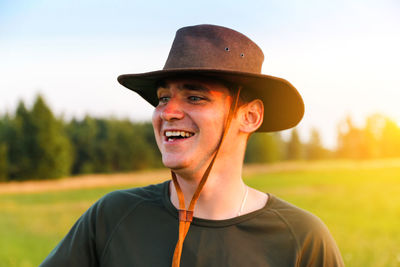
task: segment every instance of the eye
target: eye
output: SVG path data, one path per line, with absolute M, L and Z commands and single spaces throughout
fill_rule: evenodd
M 189 96 L 188 99 L 193 102 L 197 102 L 203 100 L 205 100 L 201 97 L 197 96 Z
M 168 102 L 170 98 L 166 96 L 162 96 L 158 98 L 159 102 L 159 104 L 164 104 Z

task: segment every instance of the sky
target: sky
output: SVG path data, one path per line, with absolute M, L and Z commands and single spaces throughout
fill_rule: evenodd
M 376 113 L 381 113 L 400 123 L 400 2 L 396 0 L 339 0 L 335 1 L 319 0 L 300 1 L 292 0 L 208 1 L 134 1 L 116 0 L 112 1 L 42 0 L 0 0 L 0 113 L 13 112 L 21 99 L 30 107 L 37 94 L 41 93 L 57 116 L 82 118 L 86 113 L 95 116 L 125 118 L 137 121 L 147 120 L 151 118 L 153 108 L 133 92 L 119 85 L 116 79 L 121 74 L 138 73 L 162 69 L 177 29 L 185 26 L 208 23 L 229 27 L 245 34 L 261 47 L 265 55 L 262 73 L 287 79 L 300 91 L 305 103 L 305 115 L 298 127 L 302 139 L 306 141 L 311 128 L 317 128 L 322 136 L 324 144 L 329 147 L 335 147 L 338 123 L 349 115 L 361 126 L 367 116 Z

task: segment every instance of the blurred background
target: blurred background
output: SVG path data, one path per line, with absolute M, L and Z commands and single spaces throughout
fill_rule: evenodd
M 162 69 L 177 29 L 186 26 L 206 23 L 229 27 L 245 34 L 260 46 L 265 55 L 262 73 L 284 78 L 293 84 L 303 96 L 306 109 L 304 119 L 296 128 L 278 133 L 256 134 L 251 137 L 245 159 L 247 183 L 262 190 L 271 192 L 315 213 L 325 221 L 336 239 L 348 266 L 400 266 L 400 234 L 395 226 L 400 214 L 400 110 L 399 106 L 400 92 L 400 3 L 394 0 L 282 1 L 130 1 L 0 0 L 0 229 L 9 229 L 0 235 L 0 266 L 37 266 L 76 220 L 97 198 L 111 190 L 155 182 L 163 172 L 149 172 L 162 168 L 151 125 L 152 107 L 134 93 L 119 85 L 116 79 L 120 74 L 145 72 Z M 83 181 L 104 179 L 103 174 L 110 174 L 104 183 L 95 182 L 88 186 Z M 80 181 L 78 185 L 59 187 L 71 180 Z

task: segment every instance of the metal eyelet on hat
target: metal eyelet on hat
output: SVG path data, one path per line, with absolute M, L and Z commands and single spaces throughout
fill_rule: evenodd
M 244 53 L 241 53 L 240 55 L 243 59 L 244 57 Z
M 229 51 L 228 52 L 230 51 L 229 47 L 225 47 L 225 51 Z

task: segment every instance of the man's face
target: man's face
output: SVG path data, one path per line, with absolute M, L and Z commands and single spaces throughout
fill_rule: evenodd
M 190 171 L 196 171 L 207 164 L 215 151 L 222 134 L 224 124 L 228 115 L 230 106 L 232 99 L 227 88 L 220 83 L 211 80 L 197 79 L 173 79 L 165 81 L 163 85 L 158 88 L 157 93 L 159 103 L 154 112 L 152 120 L 157 143 L 162 155 L 163 164 L 167 167 L 176 170 L 182 169 Z

